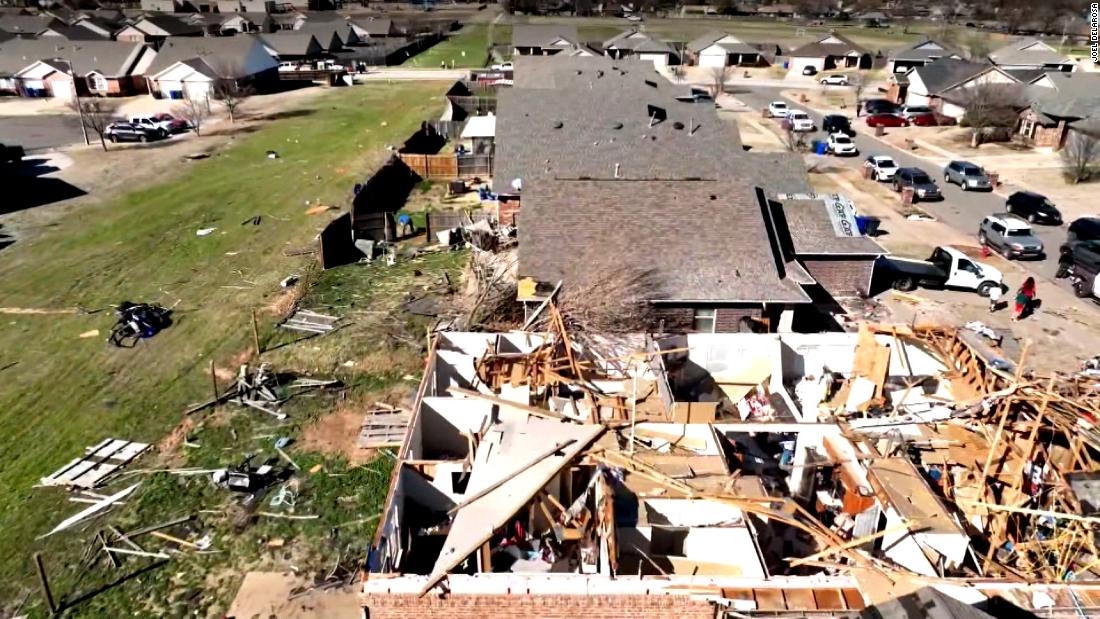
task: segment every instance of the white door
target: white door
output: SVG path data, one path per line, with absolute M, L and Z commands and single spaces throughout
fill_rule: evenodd
M 73 83 L 68 80 L 57 80 L 49 82 L 51 94 L 54 98 L 60 99 L 65 101 L 69 101 L 73 99 Z
M 971 261 L 966 259 L 958 259 L 952 268 L 950 275 L 946 284 L 951 287 L 955 287 L 969 289 L 976 289 L 979 283 L 980 273 L 979 267 Z
M 699 58 L 699 66 L 708 68 L 719 67 L 724 67 L 726 64 L 727 56 L 725 52 L 718 54 L 713 53 L 707 54 L 701 54 Z

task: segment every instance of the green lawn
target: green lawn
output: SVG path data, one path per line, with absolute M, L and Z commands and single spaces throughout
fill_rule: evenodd
M 489 59 L 489 49 L 495 44 L 505 44 L 511 41 L 511 29 L 510 25 L 475 23 L 465 25 L 457 32 L 449 34 L 446 38 L 430 48 L 404 62 L 403 66 L 430 68 L 439 68 L 443 62 L 449 68 L 467 68 L 477 68 L 487 66 Z
M 33 575 L 31 552 L 42 550 L 61 595 L 75 586 L 80 553 L 93 530 L 63 532 L 40 542 L 34 539 L 85 505 L 66 501 L 60 489 L 31 489 L 37 480 L 80 454 L 84 447 L 110 436 L 156 443 L 183 419 L 182 410 L 210 396 L 209 362 L 229 369 L 251 345 L 250 311 L 260 307 L 261 340 L 275 342 L 272 314 L 263 310 L 281 293 L 278 282 L 291 273 L 306 274 L 311 257 L 286 257 L 284 250 L 310 246 L 325 218 L 305 215 L 306 201 L 345 206 L 353 186 L 384 159 L 384 145 L 400 143 L 426 119 L 438 115 L 444 83 L 373 84 L 327 92 L 297 111 L 238 136 L 232 146 L 206 160 L 179 164 L 187 169 L 175 179 L 104 202 L 80 207 L 33 238 L 4 250 L 0 262 L 0 307 L 40 309 L 103 308 L 124 300 L 153 302 L 175 307 L 175 325 L 132 350 L 111 349 L 101 337 L 77 337 L 96 328 L 104 337 L 114 320 L 110 310 L 89 314 L 1 314 L 0 345 L 0 557 L 0 612 L 24 599 L 37 617 L 42 607 Z M 99 597 L 75 612 L 85 617 L 178 616 L 213 605 L 233 593 L 235 575 L 218 567 L 243 555 L 263 565 L 254 555 L 265 537 L 292 537 L 299 529 L 321 531 L 382 501 L 389 465 L 385 460 L 354 470 L 335 460 L 325 470 L 340 470 L 342 477 L 306 476 L 301 509 L 323 514 L 317 522 L 268 521 L 239 534 L 212 515 L 194 535 L 212 531 L 223 554 L 187 558 Z M 152 476 L 114 517 L 124 529 L 206 507 L 223 512 L 224 495 L 203 478 L 184 478 Z M 257 414 L 221 412 L 229 418 L 199 425 L 188 438 L 199 446 L 176 459 L 175 465 L 222 466 L 268 444 L 252 437 L 273 419 Z M 298 423 L 329 410 L 333 403 L 323 396 L 295 400 Z M 340 376 L 354 388 L 373 389 L 394 377 L 361 375 Z M 205 577 L 227 576 L 216 597 L 200 596 Z M 374 524 L 344 530 L 361 549 Z M 333 373 L 333 365 L 303 363 L 286 369 Z M 303 552 L 302 561 L 331 561 L 331 550 L 322 554 Z M 297 454 L 304 468 L 322 457 L 305 451 Z M 217 227 L 212 236 L 198 237 L 196 229 Z M 320 278 L 331 287 L 340 270 Z M 241 225 L 258 214 L 261 225 Z M 294 436 L 296 424 L 277 431 Z M 278 151 L 279 159 L 267 159 L 267 150 Z

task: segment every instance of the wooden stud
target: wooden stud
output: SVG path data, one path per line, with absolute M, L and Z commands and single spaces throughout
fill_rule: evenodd
M 37 572 L 43 594 L 51 615 L 54 615 L 59 611 L 56 605 L 49 586 L 48 580 L 42 560 L 41 553 L 35 552 L 33 557 L 36 564 Z
M 261 355 L 260 343 L 259 338 L 257 317 L 255 308 L 251 308 L 251 322 L 255 357 L 259 358 Z

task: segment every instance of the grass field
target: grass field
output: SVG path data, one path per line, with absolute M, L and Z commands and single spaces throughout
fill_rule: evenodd
M 465 24 L 462 29 L 421 53 L 405 61 L 402 66 L 409 66 L 429 68 L 439 68 L 443 62 L 449 68 L 467 68 L 477 68 L 486 66 L 490 58 L 489 50 L 495 44 L 505 44 L 511 42 L 511 29 L 509 25 L 477 23 Z
M 4 250 L 0 264 L 0 379 L 0 557 L 0 614 L 21 602 L 37 617 L 42 609 L 33 574 L 31 552 L 41 550 L 56 581 L 56 596 L 95 585 L 94 574 L 78 584 L 78 558 L 92 530 L 63 532 L 40 542 L 34 539 L 85 505 L 67 502 L 59 489 L 31 489 L 37 480 L 80 454 L 85 447 L 109 436 L 157 443 L 183 420 L 182 410 L 210 396 L 209 362 L 231 372 L 251 347 L 250 311 L 259 308 L 261 339 L 273 346 L 282 336 L 274 333 L 272 307 L 284 294 L 277 283 L 292 272 L 317 282 L 320 291 L 339 289 L 342 276 L 399 286 L 403 271 L 356 271 L 354 266 L 309 278 L 311 257 L 286 257 L 284 250 L 310 246 L 324 218 L 305 215 L 306 202 L 347 205 L 352 187 L 383 160 L 385 144 L 399 143 L 440 108 L 443 84 L 409 83 L 338 89 L 236 138 L 234 144 L 207 160 L 179 164 L 188 168 L 172 180 L 107 201 L 82 207 L 34 237 Z M 265 521 L 238 533 L 223 518 L 229 497 L 203 478 L 147 477 L 136 495 L 110 518 L 124 529 L 207 508 L 215 511 L 194 534 L 212 533 L 222 554 L 192 555 L 97 597 L 75 611 L 79 617 L 180 616 L 218 604 L 234 591 L 237 573 L 224 565 L 246 557 L 245 566 L 269 565 L 275 557 L 261 554 L 263 540 L 321 531 L 376 509 L 386 490 L 388 461 L 353 470 L 338 459 L 324 463 L 327 474 L 305 476 L 298 510 L 320 514 L 318 521 Z M 223 466 L 240 459 L 245 452 L 268 449 L 270 441 L 252 439 L 272 418 L 260 414 L 222 410 L 184 433 L 193 447 L 176 446 L 158 457 L 176 466 Z M 175 307 L 175 325 L 129 351 L 109 347 L 103 340 L 114 319 L 109 310 L 92 313 L 14 313 L 18 310 L 102 309 L 124 300 L 153 302 Z M 332 399 L 322 396 L 295 399 L 291 404 L 295 423 L 275 431 L 292 437 L 301 423 L 331 409 Z M 354 392 L 376 390 L 401 379 L 383 370 L 339 374 Z M 312 344 L 318 354 L 298 353 L 299 365 L 278 368 L 337 375 L 341 367 Z M 333 548 L 322 554 L 304 545 L 295 561 L 332 563 Z M 361 550 L 373 523 L 342 529 Z M 304 469 L 323 460 L 320 453 L 294 452 Z M 457 257 L 422 264 L 425 270 L 451 267 Z M 274 360 L 289 362 L 292 343 L 271 355 Z M 216 227 L 213 234 L 200 238 L 195 230 Z M 97 328 L 101 336 L 84 338 L 79 335 Z M 258 214 L 261 225 L 241 225 Z M 212 597 L 202 594 L 211 586 L 218 592 Z M 277 150 L 278 160 L 264 155 Z

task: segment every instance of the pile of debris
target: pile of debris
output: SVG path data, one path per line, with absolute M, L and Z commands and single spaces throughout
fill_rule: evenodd
M 244 407 L 249 407 L 263 412 L 281 420 L 286 419 L 287 415 L 280 410 L 281 406 L 294 395 L 303 391 L 320 388 L 336 388 L 342 384 L 337 380 L 323 380 L 307 378 L 292 378 L 282 385 L 280 379 L 268 363 L 263 363 L 254 369 L 247 364 L 241 365 L 234 385 L 230 388 L 228 401 Z

